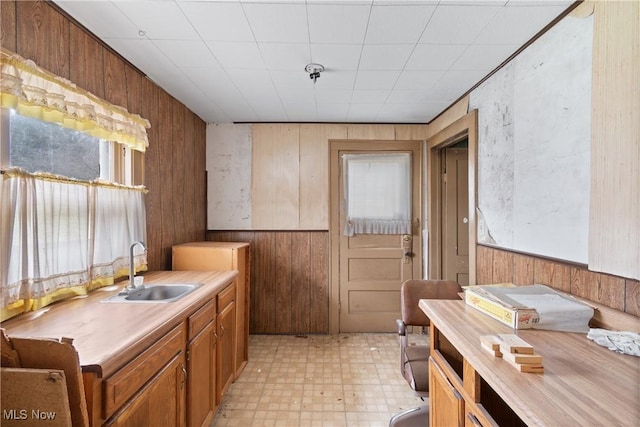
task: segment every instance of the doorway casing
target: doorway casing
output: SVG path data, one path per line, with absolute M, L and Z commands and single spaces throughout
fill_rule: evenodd
M 442 223 L 441 215 L 442 161 L 443 150 L 459 142 L 464 139 L 468 139 L 468 201 L 469 211 L 468 215 L 469 223 L 469 285 L 476 285 L 476 246 L 477 234 L 476 230 L 477 172 L 477 110 L 473 110 L 451 124 L 431 137 L 427 139 L 426 157 L 427 177 L 427 193 L 426 197 L 428 232 L 428 258 L 427 276 L 431 279 L 442 279 L 441 237 L 442 233 L 441 227 Z

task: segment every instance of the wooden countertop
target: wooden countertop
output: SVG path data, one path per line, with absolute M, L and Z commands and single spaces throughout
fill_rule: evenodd
M 585 334 L 538 330 L 515 330 L 468 306 L 463 301 L 421 300 L 419 305 L 440 332 L 449 340 L 476 371 L 501 397 L 528 426 L 640 426 L 640 358 L 616 353 L 587 339 Z M 535 351 L 543 357 L 544 374 L 521 373 L 500 358 L 496 358 L 480 347 L 480 336 L 497 333 L 515 333 L 534 347 Z
M 94 291 L 86 297 L 73 298 L 54 304 L 32 313 L 27 313 L 2 323 L 8 336 L 43 338 L 53 338 L 70 337 L 79 354 L 80 364 L 84 372 L 95 371 L 99 377 L 107 377 L 154 342 L 201 306 L 204 300 L 212 297 L 234 280 L 238 273 L 236 270 L 216 272 L 164 271 L 144 274 L 144 284 L 175 283 L 203 283 L 204 285 L 179 300 L 168 303 L 104 303 L 100 301 L 119 292 L 127 282 L 121 282 L 116 285 Z

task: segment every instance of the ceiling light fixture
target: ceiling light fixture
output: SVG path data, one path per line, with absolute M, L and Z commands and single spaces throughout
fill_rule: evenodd
M 309 72 L 309 77 L 314 83 L 315 85 L 316 80 L 320 77 L 320 73 L 325 70 L 324 66 L 320 64 L 314 63 L 310 63 L 305 66 L 305 70 L 308 74 Z

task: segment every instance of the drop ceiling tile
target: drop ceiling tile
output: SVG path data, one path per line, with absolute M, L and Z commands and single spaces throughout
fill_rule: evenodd
M 387 99 L 390 93 L 390 90 L 354 90 L 351 99 L 351 104 L 365 104 L 369 103 L 378 104 L 383 104 Z
M 484 70 L 485 74 L 493 70 L 499 64 L 505 60 L 519 48 L 519 45 L 506 44 L 494 45 L 482 45 L 474 44 L 461 55 L 456 62 L 452 65 L 451 70 Z
M 241 5 L 237 2 L 213 2 L 207 1 L 197 2 L 191 1 L 179 1 L 178 4 L 201 38 L 208 41 L 254 41 L 254 37 Z
M 286 87 L 282 88 L 277 88 L 278 94 L 281 101 L 286 105 L 297 103 L 311 104 L 315 105 L 316 99 L 316 93 L 313 88 L 302 89 L 298 88 L 290 87 Z
M 308 42 L 308 35 L 306 9 L 304 4 L 279 4 L 241 3 L 257 42 L 272 42 L 297 43 Z
M 326 70 L 357 70 L 362 48 L 362 46 L 358 44 L 310 44 L 312 61 L 324 65 Z
M 355 88 L 357 90 L 381 90 L 394 88 L 393 87 L 401 71 L 361 71 L 357 73 Z
M 474 43 L 483 44 L 516 44 L 521 45 L 526 42 L 548 23 L 560 14 L 566 7 L 555 5 L 553 6 L 515 6 L 502 8 L 491 21 L 489 26 L 484 29 L 478 36 Z M 517 21 L 518 25 L 514 25 Z
M 424 89 L 428 89 L 434 86 L 445 73 L 443 70 L 435 71 L 422 70 L 418 71 L 414 70 L 405 70 L 400 75 L 394 89 L 399 90 Z
M 299 70 L 303 73 L 305 67 L 310 61 L 311 56 L 308 44 L 298 43 L 259 43 L 258 46 L 268 70 L 284 70 L 295 71 Z
M 322 4 L 308 4 L 307 7 L 309 23 L 309 42 L 315 43 L 360 44 L 364 42 L 370 10 L 370 5 L 348 4 Z
M 210 99 L 221 104 L 232 102 L 237 98 L 239 100 L 243 99 L 242 95 L 233 83 L 222 69 L 207 68 L 201 67 L 185 68 L 181 71 Z
M 375 45 L 367 45 L 363 46 L 361 60 L 360 58 L 359 70 L 402 70 L 405 66 L 410 55 L 413 50 L 415 45 L 411 44 L 403 44 L 399 45 L 393 44 L 377 44 Z
M 81 1 L 56 1 L 57 4 L 70 15 L 75 17 L 83 25 L 91 30 L 94 34 L 101 38 L 143 38 L 138 34 L 139 28 L 127 18 L 124 14 L 114 3 L 106 1 L 95 2 Z
M 216 60 L 204 42 L 199 40 L 154 40 L 153 42 L 158 48 L 162 52 L 173 62 L 179 67 L 192 67 L 213 66 L 217 65 Z
M 148 75 L 156 72 L 177 73 L 178 70 L 176 66 L 151 40 L 145 39 L 104 39 L 107 44 L 143 72 Z
M 352 90 L 346 89 L 343 90 L 339 89 L 326 89 L 316 88 L 315 92 L 315 96 L 318 103 L 322 103 L 326 104 L 331 103 L 349 103 L 351 100 Z
M 417 104 L 413 105 L 401 104 L 385 104 L 378 113 L 378 118 L 391 123 L 425 123 L 425 112 L 427 104 Z
M 151 39 L 165 39 L 188 40 L 199 39 L 198 35 L 184 15 L 178 5 L 172 1 L 168 1 L 137 0 L 135 1 L 124 1 L 114 2 L 129 19 L 141 30 L 145 32 L 147 37 Z
M 278 90 L 279 91 L 285 89 L 297 90 L 301 91 L 308 90 L 313 91 L 314 83 L 309 79 L 309 75 L 304 70 L 300 69 L 296 71 L 274 70 L 268 71 L 273 83 Z
M 259 49 L 255 42 L 233 42 L 211 41 L 207 41 L 206 44 L 209 48 L 217 60 L 223 68 L 240 68 L 265 70 L 266 68 Z
M 350 122 L 372 123 L 377 121 L 379 113 L 383 109 L 384 104 L 351 104 L 348 114 L 347 119 Z
M 446 4 L 438 6 L 420 40 L 420 43 L 439 44 L 471 44 L 473 41 L 500 9 L 498 6 L 457 6 Z
M 427 89 L 421 90 L 395 90 L 391 91 L 386 103 L 389 104 L 418 104 L 427 102 L 432 100 L 430 96 L 431 91 Z
M 407 70 L 448 70 L 451 66 L 465 49 L 466 45 L 451 44 L 453 45 L 427 44 L 417 44 L 409 59 L 405 68 Z
M 366 36 L 365 43 L 370 43 L 374 44 L 381 43 L 387 44 L 396 43 L 409 43 L 413 44 L 418 41 L 426 25 L 435 9 L 433 5 L 378 5 L 374 5 L 371 10 Z
M 350 104 L 343 104 L 331 103 L 329 104 L 317 104 L 317 113 L 318 121 L 325 122 L 343 122 L 347 121 L 349 111 L 350 107 Z
M 285 104 L 285 110 L 289 121 L 294 122 L 312 122 L 317 120 L 317 114 L 316 107 L 315 103 L 293 103 L 289 104 Z
M 353 89 L 355 84 L 357 73 L 356 71 L 335 71 L 330 68 L 328 70 L 322 73 L 320 78 L 316 81 L 315 85 L 322 88 L 343 89 Z M 307 81 L 313 84 L 307 74 L 305 77 Z

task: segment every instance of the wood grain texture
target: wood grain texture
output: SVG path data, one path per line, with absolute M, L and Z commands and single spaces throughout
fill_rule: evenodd
M 329 226 L 329 139 L 345 139 L 347 135 L 346 125 L 312 124 L 302 124 L 299 130 L 300 170 L 299 187 L 299 203 L 300 207 L 299 220 L 299 228 L 309 230 L 327 230 Z
M 8 0 L 6 1 L 0 1 L 0 43 L 3 48 L 16 52 L 16 2 L 12 0 Z
M 640 286 L 638 281 L 619 277 L 597 272 L 590 271 L 585 267 L 575 265 L 492 247 L 478 245 L 477 250 L 478 262 L 477 266 L 478 284 L 505 283 L 512 283 L 519 285 L 544 284 L 559 290 L 598 304 L 639 317 L 640 313 Z
M 428 125 L 394 125 L 395 137 L 394 139 L 399 140 L 426 140 L 428 136 Z
M 469 96 L 467 95 L 451 106 L 428 124 L 428 138 L 430 138 L 467 114 L 469 106 Z
M 395 130 L 394 125 L 379 124 L 347 124 L 347 139 L 364 140 L 395 140 Z
M 25 58 L 34 60 L 37 65 L 61 77 L 69 79 L 69 58 L 70 54 L 69 35 L 70 23 L 66 18 L 44 1 L 17 1 L 16 6 L 16 14 L 17 18 L 16 25 L 17 40 L 16 47 L 17 53 Z
M 640 1 L 628 2 L 595 2 L 593 56 L 591 142 L 591 182 L 589 228 L 589 264 L 591 269 L 640 280 L 640 198 L 640 88 L 638 73 L 640 66 Z
M 300 166 L 299 155 L 299 125 L 259 124 L 253 125 L 252 154 L 252 186 L 251 190 L 252 210 L 252 229 L 272 230 L 276 229 L 285 230 L 298 228 L 299 220 L 299 171 Z
M 251 298 L 250 333 L 257 334 L 273 333 L 286 334 L 329 333 L 329 286 L 328 281 L 329 271 L 328 232 L 320 231 L 236 231 L 215 231 L 209 230 L 205 239 L 212 241 L 246 242 L 251 244 L 251 273 L 250 292 Z
M 535 351 L 544 358 L 544 374 L 526 374 L 516 371 L 511 365 L 481 349 L 479 336 L 502 333 L 513 333 L 512 329 L 488 316 L 467 306 L 461 301 L 421 300 L 420 305 L 440 333 L 446 337 L 469 364 L 528 426 L 591 425 L 636 425 L 640 415 L 638 402 L 640 367 L 635 357 L 615 353 L 587 339 L 585 334 L 538 330 L 518 330 L 518 336 L 534 347 Z
M 104 98 L 104 73 L 103 46 L 94 38 L 81 28 L 74 24 L 70 24 L 70 49 L 73 55 L 70 55 L 70 80 L 80 87 L 90 92 L 99 97 Z M 117 104 L 127 106 L 126 99 L 124 104 Z
M 127 106 L 127 93 L 128 89 L 127 85 L 126 68 L 125 62 L 118 56 L 113 53 L 108 49 L 104 49 L 104 98 L 108 101 L 116 105 L 123 106 Z

